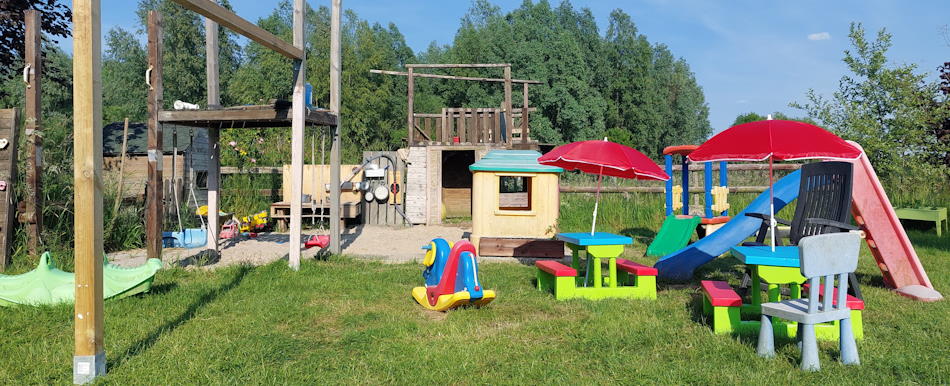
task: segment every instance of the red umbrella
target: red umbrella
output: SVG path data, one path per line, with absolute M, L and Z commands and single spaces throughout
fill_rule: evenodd
M 853 160 L 859 158 L 862 151 L 839 137 L 817 126 L 802 122 L 770 119 L 737 125 L 721 132 L 708 140 L 687 156 L 689 160 L 699 162 L 722 161 L 761 161 L 769 158 L 770 200 L 772 193 L 772 165 L 774 159 L 785 160 L 820 159 Z M 772 233 L 771 242 L 774 251 L 775 240 L 774 231 L 775 222 L 773 218 L 770 225 Z M 774 217 L 774 205 L 770 205 L 770 216 Z
M 592 236 L 596 225 L 596 219 L 601 181 L 603 175 L 632 179 L 657 180 L 665 181 L 670 178 L 654 161 L 635 149 L 616 143 L 611 142 L 604 138 L 604 140 L 581 141 L 560 146 L 537 159 L 540 164 L 560 167 L 566 170 L 580 170 L 586 173 L 598 175 L 597 191 L 591 231 Z

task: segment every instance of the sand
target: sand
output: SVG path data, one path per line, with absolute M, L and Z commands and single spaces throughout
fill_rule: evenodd
M 375 259 L 393 263 L 420 261 L 424 254 L 420 248 L 434 238 L 439 237 L 452 241 L 468 238 L 470 234 L 470 227 L 466 225 L 452 226 L 416 226 L 412 227 L 363 225 L 347 229 L 342 239 L 343 254 L 356 258 Z M 223 240 L 220 246 L 220 259 L 210 264 L 201 255 L 203 248 L 190 249 L 174 248 L 167 248 L 163 250 L 162 260 L 169 265 L 192 266 L 201 266 L 207 269 L 213 269 L 238 264 L 263 265 L 282 259 L 287 260 L 289 235 L 285 233 L 268 233 L 259 233 L 256 238 L 243 237 L 236 239 Z M 144 264 L 146 253 L 144 249 L 108 253 L 109 261 L 121 266 L 136 266 Z M 312 248 L 302 251 L 302 259 L 312 259 L 322 251 L 318 248 Z M 309 235 L 327 233 L 317 230 L 308 230 L 300 242 L 306 241 Z M 519 261 L 512 258 L 487 258 L 493 261 Z

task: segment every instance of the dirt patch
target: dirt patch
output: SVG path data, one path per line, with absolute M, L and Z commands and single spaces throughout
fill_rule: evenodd
M 452 241 L 469 238 L 470 232 L 469 225 L 465 224 L 457 226 L 416 226 L 412 227 L 374 226 L 367 225 L 347 229 L 341 240 L 344 254 L 354 257 L 374 259 L 395 263 L 421 261 L 424 255 L 421 249 L 433 239 L 439 237 Z M 188 266 L 201 265 L 209 269 L 239 264 L 261 265 L 287 258 L 289 251 L 289 235 L 285 233 L 261 233 L 255 238 L 242 237 L 223 241 L 220 246 L 220 258 L 215 262 L 208 264 L 195 264 L 203 262 L 201 256 L 203 248 L 188 249 L 174 248 L 167 248 L 163 250 L 162 260 L 167 263 Z M 108 253 L 109 261 L 120 266 L 132 267 L 142 265 L 146 258 L 146 251 L 142 249 Z M 318 247 L 302 251 L 302 259 L 313 258 L 322 252 Z M 304 235 L 298 243 L 302 244 L 311 234 L 326 233 L 313 230 Z M 486 260 L 495 261 L 518 262 L 511 258 L 497 258 L 493 257 Z

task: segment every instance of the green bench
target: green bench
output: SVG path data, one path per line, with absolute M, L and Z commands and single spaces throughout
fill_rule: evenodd
M 896 208 L 895 211 L 899 219 L 906 220 L 916 220 L 921 221 L 934 222 L 936 226 L 936 230 L 938 237 L 942 235 L 942 231 L 945 226 L 948 226 L 948 211 L 946 207 L 921 207 L 919 208 Z

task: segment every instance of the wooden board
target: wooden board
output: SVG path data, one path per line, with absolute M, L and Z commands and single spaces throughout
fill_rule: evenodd
M 318 165 L 306 164 L 303 169 L 303 175 L 302 194 L 306 195 L 309 194 L 312 200 L 318 202 L 329 202 L 329 193 L 325 187 L 330 184 L 331 178 L 331 170 L 329 165 Z M 291 175 L 290 171 L 291 165 L 283 165 L 282 180 L 282 201 L 289 202 L 292 196 L 291 189 Z M 341 190 L 341 202 L 359 202 L 362 196 L 359 191 L 345 190 Z M 353 169 L 359 167 L 359 165 L 351 164 L 346 165 L 341 165 L 339 169 L 344 180 L 351 175 Z M 362 181 L 362 173 L 359 173 L 349 181 L 356 183 Z
M 251 22 L 240 17 L 231 11 L 209 0 L 172 0 L 180 5 L 215 21 L 233 31 L 246 37 L 291 59 L 302 59 L 304 55 L 303 49 L 290 44 Z
M 0 191 L 0 270 L 4 270 L 10 261 L 11 253 L 11 247 L 14 235 L 13 231 L 16 207 L 15 202 L 15 182 L 17 178 L 17 150 L 18 118 L 16 109 L 1 109 L 0 114 L 0 139 L 7 140 L 7 145 L 0 149 L 0 180 L 6 187 Z
M 442 188 L 442 197 L 445 217 L 470 217 L 472 214 L 472 188 Z
M 256 128 L 291 127 L 291 108 L 280 105 L 263 105 L 261 106 L 249 106 L 236 109 L 204 110 L 163 110 L 158 113 L 158 120 L 163 123 L 175 124 L 183 126 L 214 128 Z M 335 126 L 338 122 L 336 114 L 323 110 L 309 110 L 305 117 L 305 124 L 317 126 Z
M 478 249 L 478 255 L 483 256 L 523 257 L 538 258 L 563 258 L 565 255 L 564 245 L 563 241 L 547 239 L 515 238 L 504 238 L 484 237 L 479 240 Z

